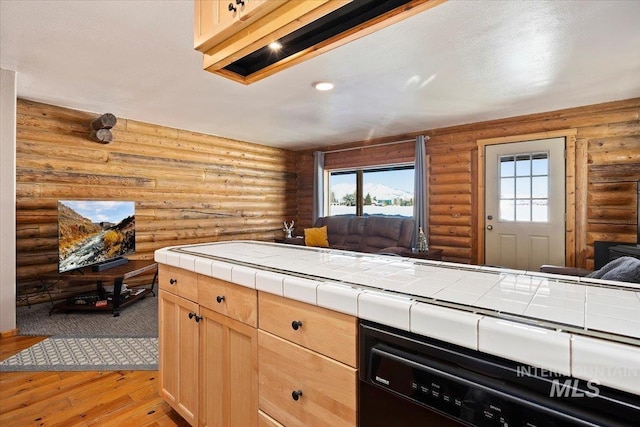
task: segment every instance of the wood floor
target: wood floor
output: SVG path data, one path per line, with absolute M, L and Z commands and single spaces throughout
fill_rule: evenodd
M 151 426 L 189 426 L 158 394 L 158 371 L 85 371 L 81 372 L 0 372 L 0 427 L 46 426 L 130 426 L 134 427 Z M 0 360 L 4 359 L 46 338 L 47 337 L 0 337 Z

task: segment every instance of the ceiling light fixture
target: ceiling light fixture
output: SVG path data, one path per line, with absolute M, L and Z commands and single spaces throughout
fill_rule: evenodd
M 278 50 L 282 48 L 283 47 L 281 43 L 277 41 L 275 41 L 270 43 L 269 43 L 268 47 L 272 50 Z
M 330 82 L 321 81 L 319 82 L 314 82 L 312 85 L 316 90 L 321 91 L 328 91 L 333 89 L 334 88 L 334 84 Z

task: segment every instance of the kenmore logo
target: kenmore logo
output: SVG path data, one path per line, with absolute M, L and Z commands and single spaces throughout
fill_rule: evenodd
M 377 381 L 384 384 L 388 386 L 390 383 L 390 381 L 385 379 L 378 376 L 375 377 L 376 381 Z
M 567 379 L 562 382 L 560 379 L 554 379 L 553 378 L 549 396 L 552 397 L 587 397 L 592 398 L 599 395 L 599 382 L 592 380 L 587 382 L 587 387 L 590 391 L 582 391 L 578 389 L 579 383 L 578 379 Z

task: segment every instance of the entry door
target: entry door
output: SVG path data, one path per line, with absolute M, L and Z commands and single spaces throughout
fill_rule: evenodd
M 487 145 L 485 149 L 485 264 L 535 271 L 543 264 L 565 265 L 565 161 L 564 156 L 565 138 L 548 139 L 505 144 Z

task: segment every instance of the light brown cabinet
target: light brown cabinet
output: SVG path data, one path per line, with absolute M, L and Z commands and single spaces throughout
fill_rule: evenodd
M 200 345 L 200 376 L 202 383 L 200 387 L 200 425 L 210 427 L 257 426 L 258 395 L 257 380 L 258 376 L 257 347 L 257 332 L 256 328 L 237 321 L 201 306 Z
M 160 293 L 159 298 L 160 382 L 161 396 L 182 416 L 193 426 L 243 426 L 256 426 L 258 421 L 257 354 L 257 291 L 169 266 L 161 265 L 159 272 Z M 188 295 L 191 300 L 178 295 Z
M 259 292 L 259 320 L 258 343 L 259 365 L 259 408 L 268 416 L 285 426 L 355 426 L 357 422 L 357 373 L 356 364 L 357 318 L 303 303 Z
M 204 54 L 203 69 L 245 84 L 249 84 L 289 67 L 378 30 L 444 2 L 446 0 L 410 0 L 405 3 L 395 4 L 387 3 L 388 7 L 374 8 L 374 3 L 359 4 L 351 0 L 195 0 L 194 19 L 194 48 Z M 285 40 L 294 33 L 293 38 L 309 39 L 313 33 L 314 44 L 280 54 L 269 52 L 267 56 L 277 59 L 265 61 L 265 54 L 256 61 L 256 52 L 275 41 Z M 240 60 L 252 54 L 251 65 Z M 340 28 L 339 32 L 326 31 L 327 28 Z M 325 28 L 320 36 L 318 28 Z
M 159 265 L 159 289 L 160 395 L 193 426 L 214 427 L 353 426 L 357 425 L 357 318 L 327 309 L 266 293 L 167 265 Z
M 195 49 L 205 53 L 213 47 L 248 25 L 250 20 L 259 18 L 272 11 L 284 3 L 284 0 L 194 0 L 194 45 Z
M 159 360 L 160 394 L 180 415 L 192 425 L 197 425 L 198 413 L 198 387 L 199 329 L 197 323 L 193 320 L 193 313 L 197 313 L 198 307 L 196 303 L 161 289 L 158 296 L 159 310 Z M 191 313 L 192 318 L 188 318 Z

